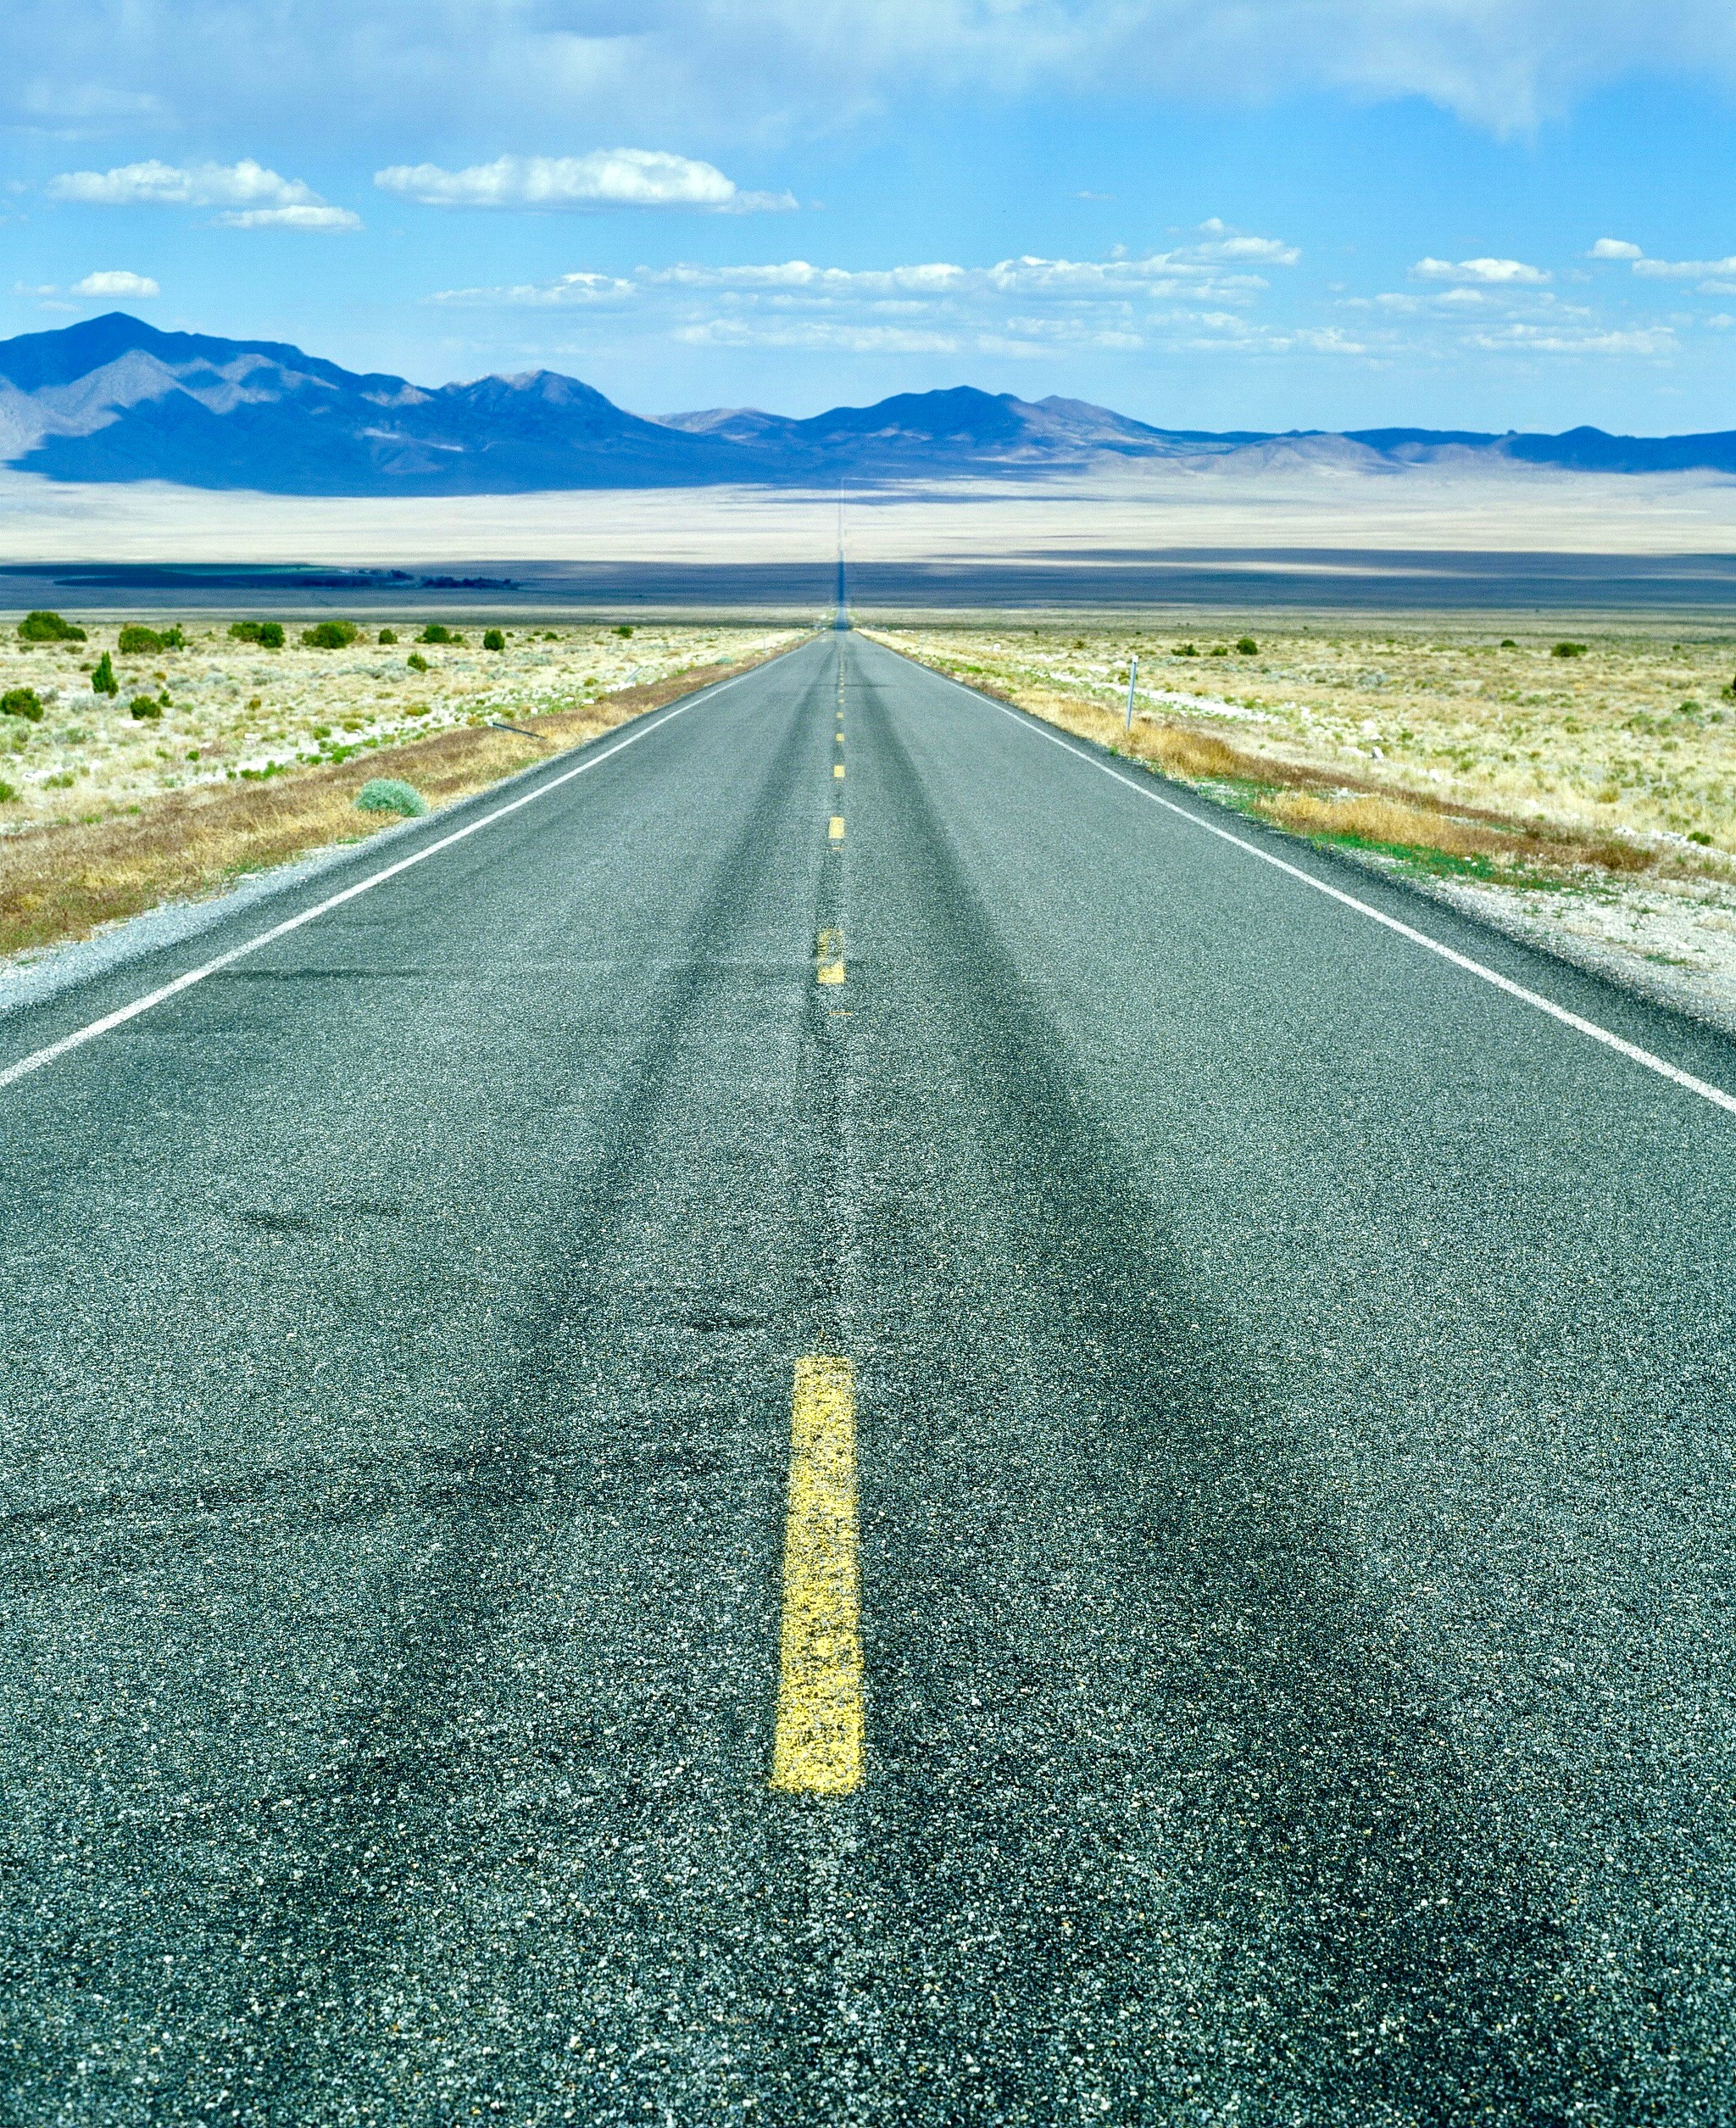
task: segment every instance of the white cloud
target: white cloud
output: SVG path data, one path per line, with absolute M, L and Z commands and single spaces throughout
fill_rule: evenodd
M 1453 262 L 1425 256 L 1410 270 L 1418 278 L 1487 286 L 1539 285 L 1551 279 L 1548 271 L 1514 259 L 1485 257 Z
M 1638 276 L 1657 279 L 1697 279 L 1703 276 L 1736 275 L 1736 254 L 1721 259 L 1690 261 L 1668 261 L 1642 256 L 1633 261 L 1632 270 Z
M 153 159 L 100 171 L 73 171 L 53 178 L 47 187 L 51 198 L 64 202 L 103 206 L 214 207 L 226 209 L 215 217 L 220 225 L 242 229 L 278 227 L 322 231 L 353 230 L 362 226 L 359 217 L 347 209 L 329 206 L 303 181 L 287 179 L 249 158 L 232 164 L 206 163 L 182 167 Z
M 1639 259 L 1644 255 L 1640 247 L 1626 241 L 1600 237 L 1585 255 L 1592 259 L 1633 261 Z
M 231 164 L 205 163 L 181 168 L 153 159 L 100 171 L 67 172 L 51 180 L 47 190 L 53 198 L 92 204 L 209 206 L 238 208 L 318 204 L 320 197 L 301 181 L 288 180 L 250 159 Z
M 360 217 L 348 209 L 327 205 L 297 204 L 223 213 L 215 218 L 220 226 L 238 229 L 285 228 L 319 231 L 349 231 L 363 227 Z
M 86 298 L 147 299 L 160 296 L 160 287 L 154 279 L 127 270 L 103 270 L 92 272 L 73 286 L 72 293 Z
M 1555 325 L 1536 326 L 1514 321 L 1495 331 L 1472 335 L 1464 344 L 1484 352 L 1655 358 L 1669 356 L 1679 351 L 1679 344 L 1670 327 L 1622 331 L 1564 329 Z
M 451 172 L 432 164 L 392 166 L 376 172 L 374 182 L 381 189 L 424 204 L 435 206 L 590 212 L 611 208 L 685 208 L 718 212 L 786 211 L 797 206 L 792 195 L 743 192 L 714 164 L 667 153 L 622 148 L 565 158 L 502 156 L 493 162 Z

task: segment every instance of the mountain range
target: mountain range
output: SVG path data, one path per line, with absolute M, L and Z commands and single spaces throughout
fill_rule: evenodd
M 1559 435 L 1387 428 L 1344 432 L 1163 430 L 1082 401 L 1050 396 L 1035 403 L 966 387 L 907 394 L 799 420 L 744 408 L 647 418 L 627 412 L 583 382 L 548 370 L 426 389 L 390 374 L 355 374 L 286 343 L 167 332 L 117 312 L 61 329 L 0 341 L 0 461 L 58 481 L 112 482 L 155 479 L 204 489 L 250 489 L 288 495 L 439 495 L 741 483 L 810 486 L 1077 471 L 1111 459 L 1329 461 L 1377 468 L 1431 463 L 1501 463 L 1621 473 L 1736 470 L 1736 432 L 1666 437 L 1623 437 L 1583 426 Z

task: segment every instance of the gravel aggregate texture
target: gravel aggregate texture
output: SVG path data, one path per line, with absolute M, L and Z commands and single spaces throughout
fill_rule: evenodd
M 602 2122 L 1716 2123 L 1736 2120 L 1732 1123 L 1723 1113 L 1143 799 L 1076 745 L 854 635 L 829 635 L 754 670 L 535 803 L 1 1092 L 0 1674 L 10 1719 L 0 1884 L 0 2117 L 23 2124 Z M 828 1351 L 854 1365 L 867 1777 L 842 1799 L 769 1789 L 793 1367 Z M 1239 820 L 1235 829 L 1714 1083 L 1736 1088 L 1729 1041 L 1384 882 Z M 367 850 L 0 1018 L 0 1068 L 377 866 Z M 489 806 L 488 794 L 393 832 L 394 857 Z M 821 931 L 843 932 L 843 983 L 815 982 Z M 832 778 L 840 683 L 849 781 Z

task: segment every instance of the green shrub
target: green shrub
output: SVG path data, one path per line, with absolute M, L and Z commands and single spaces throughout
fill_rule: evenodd
M 87 639 L 84 629 L 66 621 L 58 612 L 44 610 L 31 611 L 17 628 L 20 640 L 26 643 L 82 642 Z
M 418 651 L 413 650 L 407 658 L 407 666 L 411 670 L 419 673 L 424 673 L 430 670 L 429 661 Z
M 159 720 L 163 713 L 163 705 L 155 699 L 144 694 L 132 699 L 130 706 L 131 716 L 136 720 L 150 721 Z
M 498 628 L 490 628 L 484 632 L 482 638 L 482 648 L 486 650 L 496 652 L 504 651 L 506 646 L 504 634 Z
M 618 624 L 613 632 L 618 636 L 624 638 L 631 638 L 633 633 L 633 629 L 632 626 L 626 624 Z
M 230 623 L 227 632 L 231 638 L 239 641 L 258 643 L 262 624 L 256 621 L 238 621 Z
M 1238 652 L 1242 655 L 1257 655 L 1258 646 L 1256 640 L 1250 636 L 1244 636 L 1238 639 L 1235 646 Z
M 26 687 L 8 690 L 0 698 L 0 714 L 24 719 L 32 722 L 41 722 L 44 713 L 42 705 L 34 690 Z
M 286 638 L 283 625 L 273 620 L 259 624 L 257 640 L 261 649 L 274 649 L 284 647 Z
M 156 653 L 165 648 L 164 638 L 152 628 L 140 625 L 130 625 L 122 627 L 119 633 L 117 649 L 122 655 L 136 655 Z
M 356 624 L 346 621 L 327 620 L 302 631 L 301 642 L 304 647 L 327 649 L 348 648 L 355 642 L 359 632 Z M 264 627 L 273 624 L 262 624 L 261 641 L 264 642 Z
M 381 628 L 378 633 L 377 640 L 380 645 L 395 645 L 399 639 L 396 631 L 390 628 Z
M 0 803 L 6 803 L 14 800 L 18 795 L 17 788 L 8 782 L 0 778 Z
M 1499 647 L 1505 649 L 1514 648 L 1517 647 L 1516 640 L 1512 638 L 1502 638 Z
M 1559 641 L 1552 646 L 1551 655 L 1559 658 L 1572 658 L 1585 655 L 1588 647 L 1585 643 L 1566 641 Z
M 1178 657 L 1191 658 L 1197 657 L 1199 654 L 1192 641 L 1175 647 L 1171 654 Z
M 394 778 L 372 778 L 364 784 L 354 800 L 356 809 L 370 812 L 396 813 L 410 818 L 425 815 L 428 809 L 426 802 L 411 784 Z
M 430 645 L 450 645 L 462 643 L 462 635 L 449 629 L 442 624 L 431 621 L 425 626 L 417 639 L 420 643 Z
M 114 672 L 109 652 L 103 651 L 92 676 L 92 688 L 94 692 L 112 697 L 119 695 L 120 686 Z

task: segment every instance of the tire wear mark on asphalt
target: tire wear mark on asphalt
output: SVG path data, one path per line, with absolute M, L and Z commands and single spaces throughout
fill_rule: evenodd
M 1442 1719 L 1336 1542 L 1330 1517 L 1297 1487 L 1262 1389 L 1179 1272 L 1161 1220 L 1075 1092 L 1078 1074 L 955 862 L 888 713 L 870 690 L 875 788 L 864 905 L 901 949 L 897 986 L 857 998 L 865 1186 L 858 1279 L 878 1329 L 863 1356 L 877 1416 L 864 1432 L 865 1584 L 879 1769 L 865 1798 L 860 1858 L 837 1896 L 874 1915 L 882 1944 L 844 1957 L 877 2012 L 852 2067 L 897 2061 L 907 2108 L 922 2119 L 1043 2120 L 1065 2091 L 1112 2119 L 1281 2106 L 1283 2119 L 1551 2120 L 1623 2113 L 1623 2074 L 1572 2014 L 1585 1982 L 1527 1856 L 1505 1848 L 1464 1785 Z M 893 2002 L 872 1980 L 892 1941 L 908 1943 L 922 1984 Z

